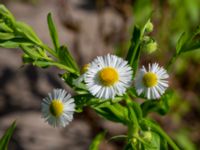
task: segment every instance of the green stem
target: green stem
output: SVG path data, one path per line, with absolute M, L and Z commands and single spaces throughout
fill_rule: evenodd
M 53 56 L 56 58 L 58 58 L 58 57 L 55 51 L 48 47 L 47 45 L 43 44 L 42 45 L 38 45 L 41 47 L 46 50 Z
M 168 63 L 167 62 L 166 69 L 169 71 L 170 70 L 173 63 L 175 62 L 179 55 L 177 54 L 173 56 Z
M 129 122 L 128 125 L 128 130 L 129 130 L 128 134 L 130 135 L 127 135 L 131 138 L 136 137 L 134 136 L 138 136 L 138 132 L 140 128 L 137 117 L 136 113 L 132 106 L 132 101 L 128 95 L 125 95 L 125 99 L 128 109 L 129 113 L 128 111 L 129 115 L 127 116 L 129 116 L 128 121 Z

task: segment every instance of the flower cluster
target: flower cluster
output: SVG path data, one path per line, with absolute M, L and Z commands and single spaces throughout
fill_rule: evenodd
M 132 69 L 128 64 L 128 62 L 116 56 L 108 54 L 108 55 L 100 57 L 98 57 L 93 61 L 88 69 L 85 74 L 85 82 L 91 94 L 99 98 L 109 99 L 110 98 L 114 99 L 116 95 L 120 96 L 124 94 L 125 93 L 127 88 L 131 86 L 132 82 L 132 73 L 133 73 Z M 159 65 L 155 63 L 153 65 L 149 64 L 149 70 L 147 71 L 144 66 L 138 72 L 135 79 L 135 87 L 137 91 L 138 95 L 141 95 L 143 92 L 147 98 L 150 99 L 158 99 L 165 91 L 168 86 L 168 80 L 167 82 L 168 75 L 165 69 L 161 67 L 157 66 Z
M 135 79 L 133 79 L 133 71 L 131 67 L 128 62 L 119 57 L 114 55 L 108 54 L 104 56 L 99 56 L 92 61 L 89 65 L 85 65 L 83 73 L 78 80 L 85 83 L 89 92 L 95 97 L 102 99 L 113 99 L 117 96 L 122 96 L 130 86 L 135 86 L 138 95 L 142 95 L 148 99 L 156 99 L 160 98 L 165 91 L 168 86 L 168 82 L 167 80 L 169 76 L 164 68 L 159 66 L 157 63 L 149 64 L 149 68 L 147 69 L 143 66 L 137 73 Z M 63 90 L 57 89 L 51 94 L 50 92 L 49 96 L 44 99 L 42 103 L 42 110 L 43 116 L 49 124 L 55 127 L 64 127 L 72 120 L 75 109 L 74 99 L 68 94 Z M 135 84 L 131 83 L 134 81 Z

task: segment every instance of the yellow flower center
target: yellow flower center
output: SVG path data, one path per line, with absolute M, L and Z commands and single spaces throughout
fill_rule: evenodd
M 81 72 L 83 74 L 88 71 L 88 69 L 90 65 L 91 64 L 86 64 L 82 67 Z
M 146 87 L 151 87 L 155 86 L 158 82 L 157 75 L 156 74 L 152 72 L 147 72 L 149 73 L 144 74 L 143 78 L 143 82 Z
M 53 116 L 58 117 L 62 115 L 64 106 L 63 107 L 63 103 L 60 101 L 55 99 L 54 101 L 53 99 L 50 105 L 50 109 L 49 107 L 50 112 Z
M 99 75 L 100 81 L 101 81 L 103 85 L 107 86 L 111 86 L 112 85 L 119 80 L 119 77 L 118 72 L 113 68 L 111 67 L 107 67 L 105 68 L 101 70 L 100 69 Z

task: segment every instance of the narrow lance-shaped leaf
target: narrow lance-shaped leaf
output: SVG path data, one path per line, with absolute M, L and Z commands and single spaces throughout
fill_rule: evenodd
M 10 27 L 3 22 L 1 22 L 0 25 L 0 31 L 3 32 L 1 31 L 6 32 L 12 33 L 13 31 Z
M 16 124 L 14 121 L 11 126 L 8 128 L 3 136 L 0 140 L 0 150 L 8 150 L 8 144 L 12 135 L 13 135 L 14 130 L 16 126 Z
M 23 50 L 25 54 L 29 55 L 32 59 L 36 60 L 39 59 L 43 59 L 44 57 L 38 52 L 36 48 L 32 46 L 30 47 L 24 45 L 20 45 L 21 49 Z
M 98 134 L 94 139 L 91 144 L 89 148 L 89 150 L 99 150 L 99 146 L 102 141 L 103 140 L 105 136 L 105 132 L 101 132 L 103 133 Z
M 15 31 L 17 36 L 20 36 L 28 38 L 29 40 L 35 44 L 40 45 L 42 44 L 42 42 L 35 33 L 31 27 L 26 24 L 22 22 L 16 22 L 15 25 Z
M 70 68 L 69 67 L 59 63 L 52 61 L 40 60 L 36 60 L 38 61 L 34 61 L 33 64 L 34 65 L 38 66 L 39 67 L 45 68 L 49 66 L 54 66 L 60 69 L 65 70 L 67 71 L 75 74 L 74 70 Z
M 14 24 L 15 20 L 12 14 L 4 5 L 0 4 L 0 16 L 1 14 L 4 19 L 5 19 L 5 18 L 9 20 L 12 25 Z
M 56 28 L 53 21 L 51 13 L 49 13 L 47 17 L 47 19 L 49 30 L 51 37 L 52 41 L 54 45 L 55 50 L 58 50 L 60 46 L 59 41 L 58 34 L 56 30 Z
M 133 68 L 134 72 L 135 75 L 136 72 L 138 67 L 140 54 L 141 50 L 141 46 L 140 44 L 147 26 L 150 20 L 149 18 L 145 23 L 144 26 L 143 26 L 140 28 L 136 26 L 134 28 L 131 40 L 131 44 L 129 49 L 128 52 L 126 59 Z
M 113 105 L 107 104 L 109 105 L 105 105 L 102 107 L 96 107 L 94 108 L 97 113 L 103 117 L 107 119 L 112 121 L 117 122 L 124 124 L 127 124 L 128 113 L 127 109 L 119 104 L 115 103 L 117 104 L 111 104 Z
M 200 41 L 199 37 L 196 36 L 199 35 L 200 31 L 200 27 L 198 27 L 195 31 L 195 32 L 191 34 L 185 33 L 182 34 L 179 39 L 176 46 L 176 54 L 179 54 L 180 56 L 181 53 L 195 50 L 200 49 Z
M 18 48 L 21 46 L 19 45 L 30 46 L 34 45 L 27 40 L 28 39 L 20 38 L 14 38 L 10 40 L 0 40 L 0 47 L 9 48 Z
M 176 45 L 176 54 L 179 54 L 180 53 L 183 46 L 184 45 L 185 45 L 188 39 L 188 35 L 184 32 L 185 33 L 182 33 Z
M 68 50 L 69 49 L 65 46 L 61 46 L 59 49 L 58 53 L 59 59 L 62 64 L 67 66 L 68 67 L 72 69 L 70 70 L 74 70 L 74 73 L 79 74 L 79 70 L 78 66 L 76 62 Z
M 133 32 L 131 42 L 130 49 L 129 47 L 128 53 L 126 59 L 133 68 L 134 69 L 134 73 L 136 72 L 137 68 L 137 66 L 139 58 L 140 48 L 140 44 L 141 30 L 136 26 L 135 25 Z
M 15 36 L 14 37 L 13 33 L 8 33 L 0 32 L 0 39 L 3 40 L 9 40 L 14 38 Z

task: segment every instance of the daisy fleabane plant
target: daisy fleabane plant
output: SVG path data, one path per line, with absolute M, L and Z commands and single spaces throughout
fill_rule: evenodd
M 127 135 L 122 135 L 124 140 L 125 145 L 124 149 L 129 150 L 148 150 L 152 149 L 161 150 L 171 148 L 175 150 L 180 150 L 176 144 L 161 128 L 156 122 L 151 120 L 147 115 L 152 112 L 155 112 L 163 115 L 169 111 L 169 107 L 168 103 L 171 96 L 173 96 L 173 92 L 165 92 L 168 86 L 168 80 L 169 76 L 166 70 L 158 65 L 157 63 L 149 64 L 148 68 L 143 67 L 137 72 L 137 67 L 140 61 L 141 52 L 145 48 L 148 53 L 155 51 L 157 48 L 157 44 L 155 40 L 148 35 L 153 29 L 153 25 L 149 18 L 143 26 L 135 26 L 133 31 L 129 49 L 126 56 L 126 60 L 114 55 L 108 54 L 104 56 L 99 56 L 84 66 L 82 71 L 68 49 L 65 45 L 60 45 L 58 35 L 50 12 L 47 16 L 47 20 L 50 34 L 54 48 L 43 43 L 30 26 L 16 20 L 9 10 L 4 6 L 0 4 L 0 32 L 5 36 L 0 36 L 0 47 L 9 48 L 21 48 L 23 51 L 23 60 L 24 64 L 31 64 L 35 66 L 43 68 L 52 67 L 56 67 L 63 71 L 58 76 L 72 89 L 74 93 L 73 97 L 63 89 L 55 89 L 44 98 L 41 104 L 42 116 L 47 123 L 54 127 L 64 127 L 72 121 L 74 113 L 82 113 L 85 107 L 92 109 L 100 116 L 108 120 L 125 125 L 127 128 Z M 167 68 L 175 61 L 182 51 L 186 51 L 183 45 L 190 45 L 192 40 L 185 40 L 185 36 L 181 36 L 184 40 L 180 39 L 175 53 L 168 63 Z M 99 145 L 104 138 L 107 139 L 104 132 L 97 135 L 89 148 L 91 150 L 98 149 Z M 159 101 L 145 101 L 138 103 L 136 98 L 151 99 L 156 99 L 160 98 Z M 121 135 L 110 138 L 116 139 L 121 138 Z M 1 147 L 2 142 L 0 142 L 0 149 L 8 149 Z M 185 43 L 182 41 L 190 41 L 190 43 Z M 131 86 L 133 81 L 135 89 Z M 194 39 L 193 35 L 190 39 Z M 194 48 L 193 43 L 191 48 Z M 199 33 L 199 29 L 196 31 Z
M 100 56 L 94 59 L 90 64 L 86 73 L 85 74 L 85 82 L 91 94 L 99 98 L 108 99 L 113 99 L 117 95 L 123 95 L 128 87 L 131 85 L 132 73 L 132 69 L 128 64 L 128 62 L 119 57 L 118 57 L 114 55 L 108 54 L 104 56 Z
M 156 63 L 152 63 L 154 64 L 149 64 L 149 66 L 148 70 L 143 66 L 138 72 L 136 75 L 135 80 L 135 84 L 136 90 L 139 96 L 140 95 L 141 95 L 143 92 L 146 98 L 147 96 L 147 99 L 157 99 L 161 97 L 161 95 L 163 95 L 168 86 L 168 80 L 169 76 L 167 72 L 163 67 L 158 67 L 160 66 Z
M 62 89 L 54 89 L 52 93 L 49 93 L 47 97 L 43 99 L 42 106 L 42 116 L 48 123 L 54 127 L 64 127 L 70 123 L 68 122 L 71 122 L 73 118 L 73 114 L 75 110 L 75 107 L 74 100 L 69 93 Z

